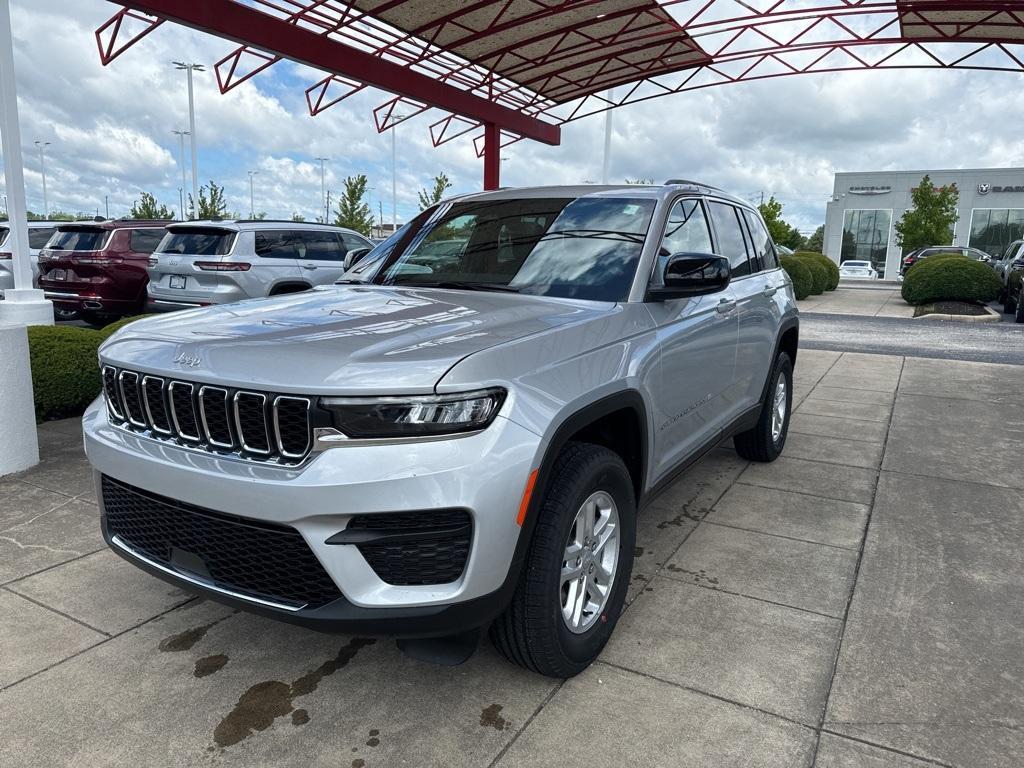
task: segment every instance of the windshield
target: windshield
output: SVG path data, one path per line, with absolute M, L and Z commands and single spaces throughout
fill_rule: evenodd
M 95 228 L 87 229 L 59 229 L 53 236 L 47 244 L 48 248 L 56 250 L 75 251 L 95 251 L 103 249 L 109 230 Z
M 405 248 L 394 248 L 373 280 L 380 284 L 513 291 L 529 294 L 614 302 L 627 298 L 655 207 L 655 200 L 640 198 L 587 197 L 466 201 L 442 205 L 429 214 L 411 238 L 401 238 Z
M 157 253 L 182 254 L 203 256 L 226 255 L 231 249 L 235 239 L 235 232 L 231 230 L 197 227 L 193 228 L 168 230 L 156 250 Z

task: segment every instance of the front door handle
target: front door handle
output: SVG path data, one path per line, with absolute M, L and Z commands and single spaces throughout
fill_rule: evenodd
M 770 297 L 774 296 L 777 292 L 778 288 L 773 286 L 769 286 L 764 288 L 763 292 L 762 292 L 765 297 Z
M 716 311 L 721 314 L 726 314 L 732 311 L 736 306 L 736 301 L 731 299 L 722 298 L 716 308 Z
M 312 264 L 301 264 L 302 268 L 308 270 L 313 270 L 317 269 L 317 266 Z

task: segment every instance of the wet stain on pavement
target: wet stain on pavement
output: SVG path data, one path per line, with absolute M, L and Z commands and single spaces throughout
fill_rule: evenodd
M 496 730 L 501 731 L 506 728 L 507 723 L 504 717 L 500 715 L 500 711 L 503 709 L 503 705 L 493 704 L 482 710 L 479 723 L 483 727 L 492 727 Z
M 363 638 L 354 638 L 341 648 L 336 656 L 289 684 L 281 681 L 266 681 L 253 685 L 240 697 L 233 710 L 216 726 L 213 736 L 215 744 L 223 748 L 236 744 L 256 732 L 265 730 L 279 717 L 287 716 L 294 711 L 293 699 L 314 692 L 324 678 L 335 673 L 350 662 L 361 648 L 375 643 L 375 639 Z
M 636 545 L 634 555 L 636 557 L 640 557 L 644 555 L 644 548 Z
M 380 744 L 379 733 L 380 733 L 378 729 L 371 729 L 369 732 L 369 736 L 370 738 L 366 741 L 366 745 L 370 747 L 376 747 Z
M 229 660 L 229 657 L 223 654 L 217 654 L 198 659 L 195 663 L 193 675 L 197 678 L 201 678 L 215 673 L 224 667 Z
M 353 760 L 351 764 L 351 768 L 364 768 L 366 764 L 364 760 L 360 758 L 356 758 L 358 759 Z
M 308 723 L 310 718 L 307 710 L 303 709 L 297 709 L 292 712 L 291 720 L 293 725 L 298 726 Z
M 692 571 L 681 568 L 671 563 L 669 563 L 666 567 L 670 572 L 684 574 L 691 577 L 696 584 L 705 584 L 714 586 L 719 584 L 719 580 L 715 577 L 709 576 L 705 570 L 701 569 L 697 571 Z
M 167 637 L 160 641 L 159 646 L 159 650 L 163 652 L 180 652 L 189 650 L 206 635 L 207 631 L 217 622 L 212 623 L 192 628 L 171 636 Z

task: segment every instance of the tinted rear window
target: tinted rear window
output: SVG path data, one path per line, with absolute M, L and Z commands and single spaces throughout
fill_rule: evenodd
M 77 251 L 94 251 L 102 249 L 107 239 L 108 230 L 100 229 L 73 229 L 71 230 L 58 230 L 49 243 L 48 247 L 56 250 Z
M 206 256 L 225 255 L 231 250 L 236 234 L 232 231 L 213 228 L 191 228 L 183 229 L 169 230 L 156 250 L 161 253 L 168 253 Z

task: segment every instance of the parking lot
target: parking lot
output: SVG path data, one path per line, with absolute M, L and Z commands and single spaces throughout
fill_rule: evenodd
M 1019 469 L 1024 427 L 1018 400 L 1021 367 L 803 349 L 796 371 L 797 407 L 784 457 L 772 465 L 747 465 L 724 445 L 690 470 L 642 514 L 628 609 L 598 664 L 563 684 L 504 663 L 485 642 L 467 665 L 448 669 L 407 659 L 390 640 L 314 634 L 196 599 L 131 567 L 103 548 L 94 494 L 74 419 L 41 427 L 43 462 L 32 471 L 0 481 L 0 659 L 0 765 L 162 765 L 499 766 L 1013 766 L 1024 762 L 1024 617 L 1019 606 L 1024 580 L 1024 478 Z

